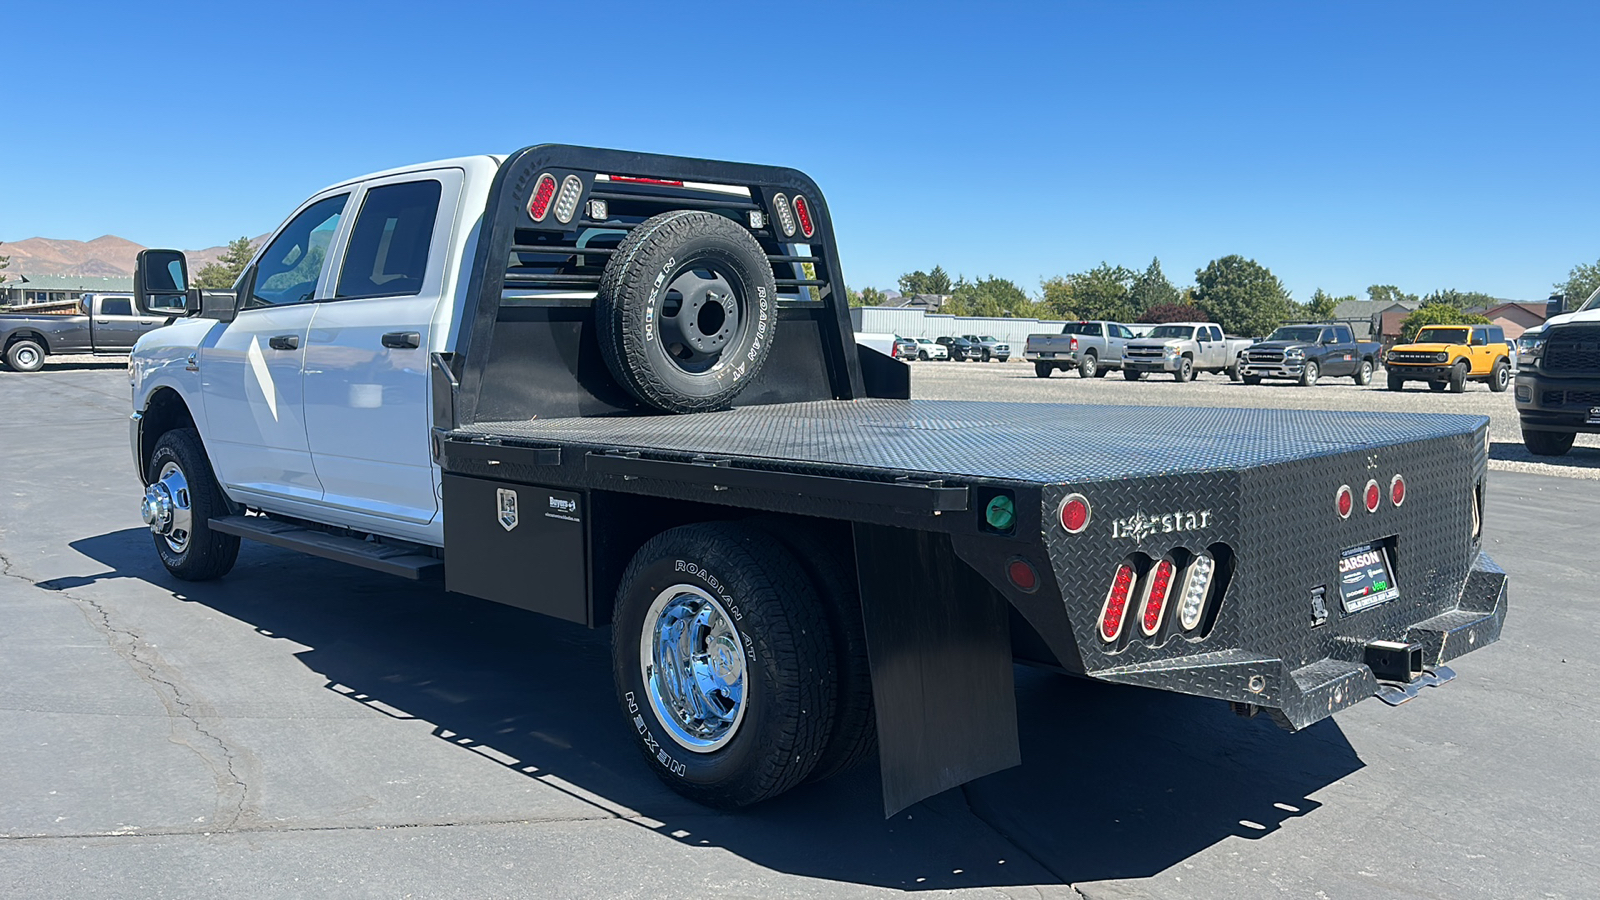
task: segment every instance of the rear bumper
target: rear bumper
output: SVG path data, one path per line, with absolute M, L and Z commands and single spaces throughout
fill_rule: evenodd
M 1591 422 L 1591 411 L 1600 408 L 1600 379 L 1556 378 L 1545 377 L 1532 370 L 1524 370 L 1517 375 L 1514 386 L 1514 396 L 1519 416 L 1524 427 L 1536 430 L 1573 432 L 1600 433 L 1600 421 Z
M 1112 682 L 1158 688 L 1260 707 L 1282 726 L 1290 730 L 1300 730 L 1362 700 L 1378 695 L 1382 685 L 1370 667 L 1359 659 L 1327 658 L 1302 665 L 1241 650 L 1226 650 L 1173 660 L 1170 664 L 1150 664 L 1108 669 L 1089 673 L 1094 678 Z M 1425 669 L 1430 671 L 1460 656 L 1499 640 L 1506 613 L 1508 577 L 1486 554 L 1480 553 L 1464 586 L 1456 608 L 1415 622 L 1404 629 L 1403 642 L 1421 645 Z
M 1026 350 L 1023 357 L 1029 362 L 1043 362 L 1073 364 L 1077 363 L 1076 353 L 1068 351 L 1047 351 Z

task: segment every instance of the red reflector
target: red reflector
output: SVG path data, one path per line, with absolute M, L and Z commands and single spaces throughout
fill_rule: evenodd
M 544 173 L 539 178 L 528 206 L 530 217 L 535 221 L 542 221 L 549 212 L 551 202 L 556 192 L 556 183 L 554 177 L 548 173 Z
M 1347 485 L 1343 485 L 1338 489 L 1336 503 L 1337 511 L 1341 518 L 1348 518 L 1353 510 L 1354 503 L 1352 489 Z
M 1406 494 L 1406 488 L 1404 480 L 1401 475 L 1396 474 L 1393 478 L 1390 485 L 1390 494 L 1392 503 L 1397 507 L 1403 504 Z
M 1102 614 L 1101 633 L 1104 640 L 1113 642 L 1119 636 L 1122 629 L 1127 604 L 1135 579 L 1134 568 L 1126 562 L 1119 566 Z
M 1366 508 L 1369 513 L 1375 512 L 1380 504 L 1381 498 L 1381 492 L 1376 481 L 1372 480 L 1367 485 L 1365 491 L 1365 502 Z
M 1064 529 L 1071 534 L 1081 533 L 1087 526 L 1091 515 L 1091 510 L 1087 500 L 1080 494 L 1071 494 L 1064 499 L 1059 510 L 1059 519 Z
M 793 207 L 799 221 L 801 231 L 805 237 L 810 238 L 814 235 L 815 226 L 809 211 L 809 204 L 803 196 L 797 195 L 793 199 Z
M 1163 617 L 1166 603 L 1175 571 L 1175 567 L 1170 560 L 1162 559 L 1153 570 L 1143 612 L 1142 629 L 1146 636 L 1153 636 L 1159 628 Z
M 1032 565 L 1025 560 L 1019 559 L 1014 559 L 1008 563 L 1007 574 L 1010 581 L 1019 589 L 1025 592 L 1032 592 L 1037 588 L 1038 584 L 1037 574 Z
M 682 187 L 684 183 L 680 180 L 672 180 L 643 177 L 610 175 L 609 180 L 616 183 L 645 184 L 667 186 Z

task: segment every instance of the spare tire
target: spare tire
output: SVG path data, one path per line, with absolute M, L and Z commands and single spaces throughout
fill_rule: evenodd
M 770 350 L 776 327 L 776 284 L 764 251 L 743 225 L 706 211 L 680 210 L 654 216 L 635 228 L 619 246 L 604 270 L 595 304 L 596 324 L 603 358 L 616 380 L 642 403 L 667 412 L 694 412 L 723 408 L 757 376 Z

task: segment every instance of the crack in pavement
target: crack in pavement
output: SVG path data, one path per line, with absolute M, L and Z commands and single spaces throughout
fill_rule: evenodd
M 218 829 L 234 828 L 244 818 L 251 788 L 240 774 L 245 762 L 221 735 L 211 729 L 205 720 L 218 718 L 207 713 L 201 701 L 191 701 L 179 675 L 137 631 L 114 624 L 109 610 L 96 600 L 63 589 L 49 591 L 72 601 L 91 626 L 104 634 L 110 648 L 127 663 L 141 679 L 151 686 L 158 699 L 167 710 L 171 741 L 191 750 L 211 771 L 217 790 L 217 810 L 213 817 L 218 823 Z M 16 565 L 10 557 L 0 551 L 0 574 L 39 589 L 35 581 L 17 572 Z M 186 723 L 198 738 L 182 734 L 181 725 Z
M 440 822 L 401 822 L 354 825 L 281 825 L 267 824 L 206 828 L 145 828 L 100 832 L 86 832 L 66 834 L 0 834 L 0 843 L 12 843 L 109 838 L 137 838 L 300 833 L 372 831 L 415 829 L 490 827 L 512 825 L 563 825 L 584 822 L 616 821 L 649 826 L 658 821 L 642 814 L 630 816 L 607 814 L 592 816 L 562 816 L 448 821 Z M 695 817 L 684 817 L 675 821 L 691 822 Z M 708 813 L 706 817 L 715 817 L 716 813 Z

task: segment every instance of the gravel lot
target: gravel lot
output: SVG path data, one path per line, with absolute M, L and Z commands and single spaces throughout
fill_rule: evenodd
M 1349 378 L 1325 379 L 1310 389 L 1288 382 L 1265 382 L 1257 387 L 1231 382 L 1224 376 L 1202 375 L 1189 384 L 1177 384 L 1168 376 L 1148 376 L 1141 382 L 1128 382 L 1116 371 L 1103 378 L 1084 380 L 1074 374 L 1057 373 L 1047 379 L 1036 378 L 1030 364 L 1015 361 L 1004 363 L 913 363 L 913 396 L 940 399 L 1172 406 L 1249 407 L 1437 413 L 1480 415 L 1490 418 L 1491 469 L 1600 480 L 1600 435 L 1579 435 L 1573 452 L 1553 462 L 1530 455 L 1522 444 L 1517 414 L 1510 390 L 1496 395 L 1484 385 L 1472 383 L 1464 394 L 1433 393 L 1419 383 L 1397 394 L 1381 386 L 1381 369 L 1370 386 L 1358 388 Z

